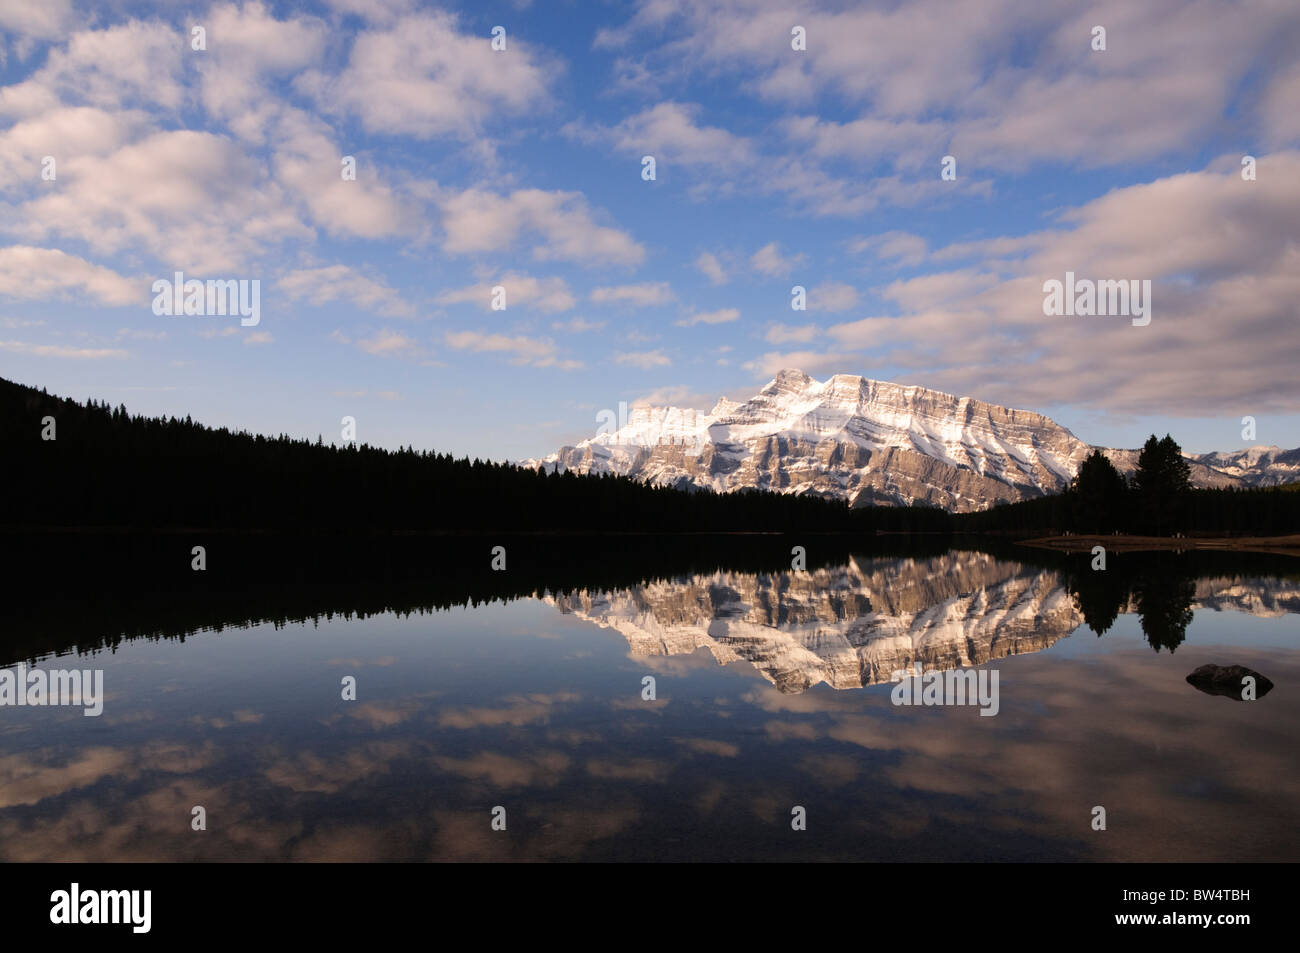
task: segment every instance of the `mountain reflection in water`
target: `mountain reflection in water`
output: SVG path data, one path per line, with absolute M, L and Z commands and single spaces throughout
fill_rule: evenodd
M 1194 608 L 1234 609 L 1267 616 L 1300 611 L 1300 585 L 1282 589 L 1263 579 L 1214 578 L 1194 581 L 1154 563 L 1133 579 L 1110 585 L 1110 579 L 1064 578 L 1060 572 L 1003 560 L 981 552 L 955 551 L 928 559 L 852 559 L 843 566 L 812 571 L 763 574 L 722 572 L 681 581 L 649 583 L 611 592 L 583 591 L 546 598 L 561 611 L 619 632 L 627 641 L 635 658 L 689 654 L 705 648 L 721 665 L 740 660 L 750 663 L 782 692 L 797 693 L 822 682 L 838 690 L 883 683 L 900 670 L 948 670 L 1045 649 L 1085 624 L 1101 635 L 1121 613 L 1135 613 L 1152 648 L 1174 650 L 1184 639 Z
M 393 544 L 212 540 L 207 574 L 189 572 L 189 539 L 106 547 L 117 559 L 36 558 L 26 549 L 0 608 L 3 663 L 104 669 L 104 715 L 54 708 L 0 708 L 0 860 L 1300 860 L 1300 773 L 1297 769 L 1300 579 L 1288 559 L 1237 554 L 1113 554 L 1106 572 L 1060 554 L 928 544 L 850 552 L 834 540 L 808 539 L 809 571 L 790 572 L 790 539 L 588 546 L 509 540 L 510 571 L 486 571 L 493 541 Z M 898 707 L 877 684 L 916 662 L 931 670 L 997 667 L 1002 698 L 995 718 L 968 707 Z M 1203 665 L 1244 666 L 1277 685 L 1257 701 L 1232 703 L 1197 690 L 1186 676 Z M 356 676 L 357 702 L 340 700 L 340 677 Z M 791 832 L 791 805 L 807 808 L 808 830 Z M 507 808 L 508 832 L 492 831 L 490 810 Z M 193 806 L 206 807 L 208 830 L 190 830 Z M 1108 830 L 1091 830 L 1093 806 L 1107 807 Z M 658 699 L 642 698 L 644 676 L 658 678 Z M 70 581 L 68 568 L 84 563 L 93 573 Z

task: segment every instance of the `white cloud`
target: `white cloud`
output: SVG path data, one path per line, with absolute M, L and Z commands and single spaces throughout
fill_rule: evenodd
M 943 155 L 948 133 L 943 124 L 938 121 L 868 117 L 840 123 L 810 115 L 788 118 L 779 123 L 782 132 L 802 153 L 824 160 L 850 159 L 858 163 L 885 160 L 896 167 L 915 168 Z
M 531 249 L 536 260 L 564 260 L 588 266 L 604 264 L 639 264 L 645 257 L 644 248 L 623 231 L 596 222 L 581 193 L 522 189 L 504 196 L 480 189 L 471 189 L 443 197 L 440 204 L 443 215 L 444 250 L 456 254 L 502 251 L 511 247 L 526 233 L 536 234 L 542 240 Z
M 579 316 L 568 321 L 553 322 L 551 326 L 553 330 L 574 333 L 579 333 L 602 330 L 606 325 L 605 321 L 590 321 Z
M 1300 60 L 1288 69 L 1276 76 L 1265 92 L 1261 104 L 1261 111 L 1268 141 L 1275 146 L 1300 142 L 1300 108 L 1296 108 L 1300 100 Z
M 185 130 L 159 133 L 103 156 L 78 156 L 60 164 L 58 189 L 21 205 L 23 221 L 12 230 L 37 240 L 57 235 L 80 240 L 102 254 L 142 248 L 166 264 L 200 276 L 238 270 L 271 243 L 295 237 L 310 239 L 314 233 L 284 206 L 281 189 L 265 180 L 263 167 L 229 139 L 209 133 Z
M 539 278 L 511 272 L 497 279 L 442 293 L 436 300 L 441 304 L 471 303 L 490 311 L 494 296 L 493 288 L 500 286 L 505 289 L 506 310 L 521 305 L 550 313 L 571 310 L 576 304 L 576 300 L 561 277 Z
M 630 154 L 655 156 L 656 164 L 702 165 L 718 169 L 734 168 L 750 163 L 755 157 L 752 143 L 721 128 L 698 125 L 696 121 L 702 110 L 698 105 L 664 101 L 607 129 L 570 125 L 564 129 L 570 135 L 583 141 L 605 141 L 616 150 Z
M 733 322 L 739 319 L 741 313 L 735 308 L 726 308 L 710 312 L 696 313 L 675 322 L 680 327 L 689 327 L 701 324 L 719 324 Z
M 295 76 L 322 57 L 329 38 L 328 26 L 316 17 L 304 16 L 276 19 L 261 2 L 246 2 L 241 7 L 231 3 L 214 5 L 203 19 L 207 35 L 207 50 L 194 61 L 200 75 L 200 98 L 209 114 L 225 121 L 242 137 L 255 142 L 261 141 L 265 123 L 282 109 L 278 99 L 268 95 L 267 83 L 271 78 Z
M 809 343 L 819 334 L 819 329 L 815 325 L 791 326 L 777 323 L 770 326 L 764 335 L 764 339 L 770 344 Z
M 339 13 L 357 15 L 368 21 L 379 23 L 391 23 L 402 15 L 412 12 L 415 8 L 416 0 L 325 0 L 326 5 Z
M 1285 111 L 1286 80 L 1277 80 L 1278 98 L 1258 97 L 1251 85 L 1290 67 L 1293 59 L 1276 54 L 1300 43 L 1300 20 L 1292 4 L 1255 0 L 1226 5 L 1189 0 L 1154 0 L 1141 4 L 1107 0 L 1081 7 L 1072 0 L 1041 0 L 1028 8 L 1016 0 L 984 0 L 956 5 L 944 0 L 915 0 L 885 7 L 820 0 L 793 9 L 785 0 L 723 0 L 705 5 L 683 0 L 642 0 L 628 24 L 598 33 L 597 46 L 619 49 L 637 35 L 658 43 L 639 57 L 640 70 L 651 75 L 702 75 L 774 103 L 809 103 L 828 95 L 862 114 L 843 124 L 799 117 L 786 127 L 815 158 L 917 163 L 945 142 L 947 152 L 1004 169 L 1040 162 L 1073 162 L 1086 166 L 1125 163 L 1185 149 L 1189 142 L 1219 136 L 1230 112 L 1281 130 L 1294 120 Z M 810 52 L 791 56 L 788 40 L 791 23 L 806 26 Z M 1110 44 L 1103 54 L 1089 49 L 1093 24 L 1105 24 Z M 1272 138 L 1275 145 L 1294 144 L 1294 139 Z
M 798 147 L 785 154 L 761 153 L 754 141 L 721 128 L 696 124 L 702 108 L 694 104 L 662 103 L 611 127 L 571 123 L 562 130 L 579 141 L 603 144 L 617 152 L 638 158 L 647 154 L 668 162 L 660 176 L 679 168 L 691 174 L 694 181 L 688 191 L 694 199 L 748 193 L 784 195 L 795 210 L 820 216 L 854 216 L 870 211 L 883 202 L 906 204 L 951 192 L 955 183 L 939 183 L 936 176 L 905 180 L 897 175 L 877 175 L 865 180 L 832 173 L 825 168 L 826 157 Z M 971 192 L 987 192 L 989 183 L 963 178 L 960 187 Z
M 755 252 L 751 257 L 750 262 L 754 270 L 770 277 L 787 277 L 800 265 L 805 261 L 803 253 L 788 257 L 782 255 L 779 246 L 776 242 L 772 242 Z
M 365 156 L 359 156 L 357 180 L 342 181 L 337 136 L 324 122 L 286 104 L 270 85 L 323 58 L 329 31 L 324 21 L 306 15 L 277 21 L 261 2 L 214 4 L 202 18 L 210 45 L 202 54 L 190 52 L 184 28 L 137 20 L 73 34 L 50 50 L 46 63 L 23 82 L 0 90 L 0 112 L 26 117 L 0 135 L 0 181 L 25 187 L 30 196 L 8 229 L 28 240 L 77 239 L 101 254 L 139 249 L 185 271 L 214 273 L 243 268 L 282 241 L 315 238 L 308 220 L 339 236 L 419 238 L 430 230 L 415 192 L 392 184 L 398 177 L 379 178 Z M 209 119 L 208 131 L 169 128 L 179 108 L 199 106 Z M 37 182 L 38 160 L 48 153 L 58 161 L 58 185 Z M 219 132 L 222 122 L 234 132 L 235 140 Z M 269 157 L 254 151 L 268 146 Z
M 855 254 L 871 253 L 879 260 L 890 262 L 901 267 L 910 267 L 918 265 L 925 259 L 927 252 L 927 241 L 920 236 L 902 231 L 890 231 L 876 235 L 859 237 L 849 242 L 849 250 Z
M 661 350 L 642 352 L 620 352 L 615 355 L 614 360 L 618 364 L 636 367 L 643 370 L 647 370 L 657 367 L 669 366 L 672 362 Z
M 141 125 L 140 117 L 130 113 L 113 113 L 90 107 L 54 108 L 53 110 L 18 121 L 0 134 L 0 190 L 35 187 L 40 179 L 44 156 L 51 156 L 55 161 L 55 174 L 59 172 L 59 164 L 78 156 L 107 154 L 124 145 Z
M 558 358 L 556 345 L 552 340 L 466 330 L 458 332 L 449 332 L 446 336 L 446 344 L 455 349 L 510 354 L 512 363 L 542 367 L 554 367 L 564 370 L 573 370 L 583 367 L 583 362 Z
M 726 284 L 728 276 L 717 256 L 709 252 L 703 252 L 694 260 L 695 267 L 715 285 Z
M 857 290 L 853 286 L 840 282 L 828 281 L 820 284 L 811 289 L 809 293 L 808 305 L 811 310 L 827 312 L 836 312 L 848 310 L 855 306 L 858 300 Z
M 0 350 L 40 357 L 48 357 L 83 360 L 127 357 L 127 352 L 119 349 L 78 348 L 59 345 L 42 345 L 26 342 L 0 340 Z
M 378 170 L 368 156 L 352 156 L 356 164 L 356 179 L 342 179 L 342 158 L 330 130 L 324 123 L 298 110 L 283 110 L 272 126 L 272 165 L 277 181 L 292 191 L 306 209 L 311 219 L 332 234 L 374 239 L 393 236 L 417 236 L 428 230 L 423 223 L 424 205 L 410 194 L 403 194 L 389 185 L 396 177 L 385 170 Z
M 387 356 L 412 352 L 418 349 L 418 344 L 414 339 L 402 333 L 384 329 L 375 334 L 372 338 L 357 341 L 357 347 L 370 354 L 380 356 Z
M 347 265 L 337 264 L 330 266 L 292 271 L 281 278 L 276 284 L 292 299 L 304 299 L 314 305 L 322 305 L 332 301 L 345 300 L 369 311 L 391 315 L 410 315 L 414 309 L 393 289 L 381 280 L 369 278 Z
M 595 288 L 590 294 L 590 300 L 596 304 L 625 304 L 634 307 L 643 307 L 671 303 L 675 298 L 668 282 L 649 282 L 646 283 Z
M 71 0 L 7 0 L 0 8 L 0 29 L 17 37 L 29 37 L 41 39 L 55 39 L 64 34 L 73 21 L 73 12 Z
M 1292 369 L 1300 360 L 1300 340 L 1294 332 L 1300 289 L 1300 247 L 1294 239 L 1294 222 L 1300 219 L 1300 152 L 1263 155 L 1259 162 L 1270 171 L 1253 183 L 1241 180 L 1236 156 L 1230 154 L 1206 171 L 1180 174 L 1116 190 L 1057 216 L 1060 226 L 1030 235 L 963 244 L 960 256 L 977 259 L 971 266 L 893 283 L 882 292 L 899 307 L 898 316 L 871 317 L 830 327 L 827 333 L 847 350 L 871 348 L 874 361 L 911 369 L 930 386 L 1018 406 L 1037 407 L 1073 403 L 1134 415 L 1164 414 L 1239 417 L 1242 406 L 1255 412 L 1300 412 L 1300 384 Z M 1137 328 L 1125 317 L 1050 317 L 1043 315 L 1043 282 L 1063 279 L 1067 270 L 1081 278 L 1152 281 L 1151 323 Z
M 686 385 L 671 385 L 658 388 L 644 395 L 634 398 L 628 402 L 630 407 L 663 407 L 692 408 L 707 412 L 716 402 L 717 398 L 697 391 Z
M 538 110 L 547 103 L 547 77 L 557 75 L 563 67 L 518 35 L 508 35 L 508 51 L 493 52 L 489 36 L 462 32 L 454 15 L 429 10 L 359 34 L 352 47 L 347 67 L 336 77 L 317 71 L 302 75 L 297 87 L 314 97 L 323 111 L 354 116 L 368 132 L 407 135 L 425 139 L 446 136 L 471 139 L 493 120 Z
M 149 302 L 148 283 L 141 280 L 129 279 L 109 269 L 56 249 L 17 245 L 0 248 L 0 296 L 29 300 L 75 296 L 82 296 L 108 306 L 145 305 Z
M 790 368 L 798 369 L 810 374 L 825 371 L 836 373 L 846 373 L 846 356 L 842 351 L 832 352 L 805 351 L 791 352 L 769 352 L 743 364 L 745 369 L 765 378 L 773 377 L 780 370 Z
M 18 85 L 6 87 L 0 95 L 0 113 L 29 114 L 53 108 L 57 103 L 86 105 L 115 109 L 134 104 L 174 112 L 185 99 L 182 56 L 187 47 L 179 30 L 166 24 L 133 20 L 103 29 L 78 31 L 68 36 L 65 43 L 52 47 L 43 66 Z

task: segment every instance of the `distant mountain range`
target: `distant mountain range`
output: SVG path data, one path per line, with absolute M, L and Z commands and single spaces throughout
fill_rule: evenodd
M 836 375 L 822 382 L 793 369 L 781 371 L 751 399 L 739 403 L 722 398 L 708 414 L 672 407 L 638 407 L 594 437 L 524 465 L 553 470 L 626 475 L 659 485 L 708 487 L 721 492 L 749 488 L 846 498 L 854 506 L 928 504 L 959 513 L 1062 491 L 1093 448 L 1050 418 L 969 398 L 852 375 Z M 1240 451 L 1187 455 L 1193 484 L 1201 487 L 1268 486 L 1300 480 L 1300 450 L 1259 446 Z M 1101 448 L 1123 473 L 1136 469 L 1139 450 Z

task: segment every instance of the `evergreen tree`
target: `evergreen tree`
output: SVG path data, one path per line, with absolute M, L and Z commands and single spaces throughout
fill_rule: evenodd
M 1168 434 L 1158 441 L 1153 433 L 1149 438 L 1139 456 L 1138 467 L 1134 477 L 1134 487 L 1141 494 L 1154 494 L 1174 496 L 1190 490 L 1190 467 L 1183 455 L 1180 447 Z
M 1084 461 L 1071 485 L 1073 522 L 1076 529 L 1085 532 L 1109 532 L 1122 526 L 1125 520 L 1127 485 L 1123 477 L 1102 450 L 1094 450 Z
M 1178 529 L 1185 515 L 1186 498 L 1191 490 L 1190 466 L 1182 455 L 1181 448 L 1168 434 L 1162 439 L 1157 439 L 1153 433 L 1149 438 L 1139 456 L 1138 467 L 1133 479 L 1133 488 L 1137 496 L 1143 529 L 1163 535 Z

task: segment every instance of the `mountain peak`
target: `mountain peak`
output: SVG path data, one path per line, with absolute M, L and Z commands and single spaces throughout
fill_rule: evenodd
M 763 394 L 793 391 L 802 392 L 819 383 L 810 376 L 800 370 L 787 368 L 778 371 L 774 378 L 759 392 Z
M 795 494 L 810 493 L 847 499 L 852 505 L 932 505 L 959 512 L 1063 491 L 1093 448 L 1047 416 L 924 388 L 838 373 L 820 382 L 798 368 L 783 368 L 752 397 L 740 402 L 721 397 L 708 414 L 669 408 L 640 409 L 615 432 L 606 432 L 528 464 L 550 469 L 616 473 L 663 485 L 707 487 L 718 492 L 755 488 Z M 1300 456 L 1256 448 L 1232 454 L 1207 454 L 1191 458 L 1195 485 L 1257 485 L 1260 480 L 1282 482 L 1300 472 Z M 1137 450 L 1104 451 L 1126 473 L 1136 467 Z
M 710 417 L 717 418 L 730 413 L 743 405 L 722 395 L 718 400 L 709 413 Z
M 1018 410 L 974 398 L 961 396 L 915 384 L 907 384 L 877 379 L 861 375 L 838 373 L 830 376 L 824 381 L 819 381 L 799 369 L 781 369 L 763 390 L 776 387 L 806 391 L 816 391 L 842 396 L 854 392 L 861 392 L 866 400 L 897 399 L 921 399 L 935 403 L 949 403 L 953 405 L 969 404 L 992 408 L 1004 409 L 1013 413 L 1030 414 L 1044 420 L 1048 419 L 1032 411 Z
M 772 382 L 781 382 L 789 380 L 793 380 L 802 383 L 807 383 L 813 379 L 801 370 L 794 368 L 786 368 L 778 371 Z

